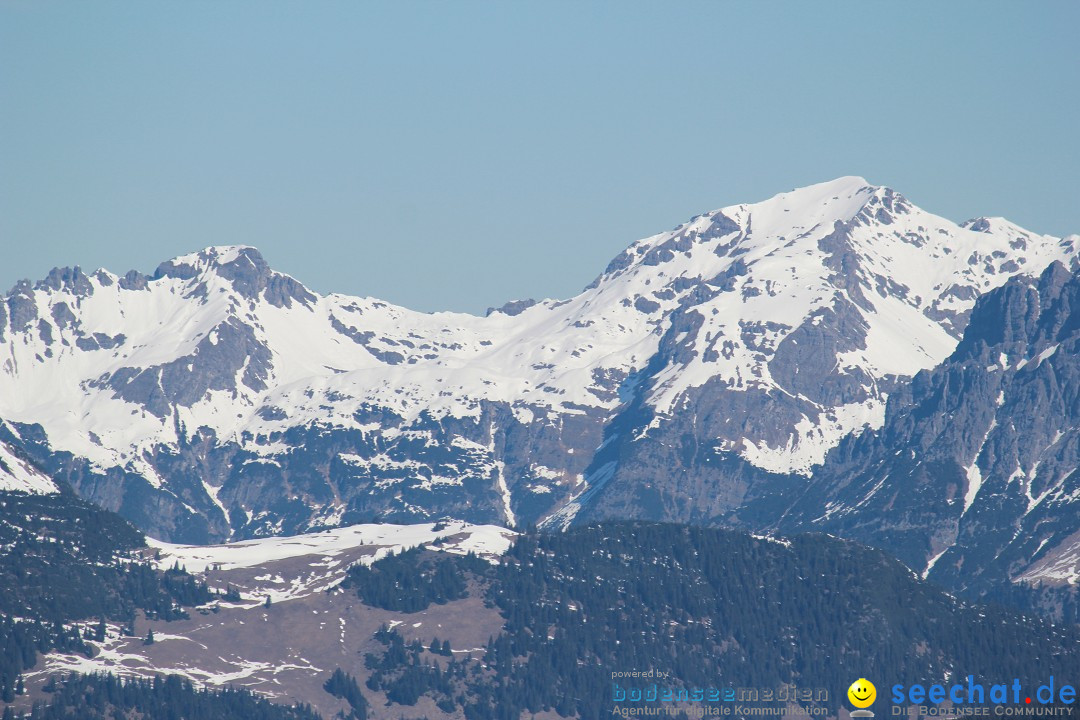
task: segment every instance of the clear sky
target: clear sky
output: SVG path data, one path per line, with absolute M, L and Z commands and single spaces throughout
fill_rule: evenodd
M 550 2 L 50 2 L 3 0 L 0 11 L 0 289 L 63 264 L 149 272 L 167 258 L 213 244 L 255 244 L 275 267 L 318 291 L 370 295 L 422 310 L 452 309 L 477 312 L 515 297 L 569 297 L 591 281 L 624 246 L 709 210 L 847 174 L 898 189 L 918 205 L 956 220 L 1000 214 L 1032 230 L 1059 235 L 1080 231 L 1080 3 L 1074 2 Z

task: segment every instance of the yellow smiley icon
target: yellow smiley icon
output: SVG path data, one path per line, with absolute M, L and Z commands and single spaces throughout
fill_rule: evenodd
M 851 685 L 848 690 L 848 698 L 851 704 L 857 708 L 867 708 L 876 700 L 876 688 L 872 683 L 864 678 L 860 678 Z

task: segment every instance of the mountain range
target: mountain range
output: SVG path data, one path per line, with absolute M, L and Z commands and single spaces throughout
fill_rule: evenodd
M 19 282 L 0 305 L 0 488 L 51 491 L 63 484 L 164 541 L 202 543 L 298 533 L 363 522 L 422 523 L 447 517 L 478 524 L 558 529 L 599 519 L 643 518 L 786 532 L 820 529 L 885 547 L 913 568 L 961 589 L 1020 579 L 1075 583 L 1080 540 L 1076 501 L 1072 301 L 1080 238 L 1039 235 L 996 217 L 957 224 L 922 210 L 894 190 L 847 177 L 704 214 L 629 246 L 582 292 L 569 300 L 513 301 L 484 315 L 415 312 L 376 299 L 315 293 L 271 267 L 252 246 L 213 247 L 164 262 L 151 275 L 58 268 L 37 283 Z

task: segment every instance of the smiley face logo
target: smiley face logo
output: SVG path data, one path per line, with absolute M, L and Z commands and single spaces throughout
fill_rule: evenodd
M 873 704 L 876 698 L 876 688 L 872 683 L 864 678 L 860 678 L 849 687 L 847 695 L 850 703 L 857 708 L 866 708 Z

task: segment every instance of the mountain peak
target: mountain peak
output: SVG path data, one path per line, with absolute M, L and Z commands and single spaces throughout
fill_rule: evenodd
M 159 265 L 155 278 L 170 277 L 185 279 L 193 277 L 203 271 L 210 269 L 216 270 L 234 264 L 249 264 L 253 267 L 269 269 L 268 264 L 256 248 L 244 245 L 227 245 L 225 246 L 211 246 L 198 251 L 175 257 Z
M 852 176 L 843 176 L 791 190 L 788 194 L 798 194 L 805 193 L 822 194 L 830 192 L 839 195 L 851 195 L 866 189 L 874 190 L 882 189 L 869 183 L 864 177 L 851 175 Z
M 873 185 L 860 176 L 842 176 L 834 179 L 796 188 L 785 192 L 779 193 L 765 202 L 782 199 L 788 204 L 804 206 L 819 204 L 830 201 L 856 197 L 867 197 L 877 191 L 888 189 L 883 187 Z
M 597 287 L 602 280 L 621 276 L 635 266 L 662 266 L 679 256 L 693 255 L 699 245 L 708 245 L 711 252 L 699 253 L 676 274 L 670 266 L 661 271 L 663 275 L 714 273 L 724 271 L 733 257 L 754 251 L 769 252 L 799 237 L 809 246 L 816 246 L 818 234 L 831 232 L 837 223 L 892 224 L 894 215 L 911 210 L 913 206 L 898 193 L 884 186 L 873 186 L 859 176 L 845 176 L 785 192 L 762 201 L 728 206 L 699 215 L 669 231 L 636 242 L 611 262 L 604 272 L 587 289 Z
M 815 224 L 830 225 L 837 221 L 848 222 L 860 214 L 868 204 L 881 199 L 899 195 L 888 187 L 871 185 L 860 176 L 845 176 L 822 182 L 780 193 L 764 201 L 725 208 L 721 211 L 728 215 L 743 214 L 752 219 L 753 227 L 758 231 L 767 230 L 779 234 L 799 227 L 808 228 Z
M 278 307 L 291 306 L 292 299 L 309 305 L 316 298 L 301 283 L 286 275 L 273 271 L 257 248 L 245 245 L 211 246 L 197 252 L 180 256 L 160 264 L 152 279 L 159 279 L 165 277 L 183 280 L 190 280 L 211 272 L 230 283 L 234 291 L 248 300 L 254 300 L 262 294 L 268 302 Z

